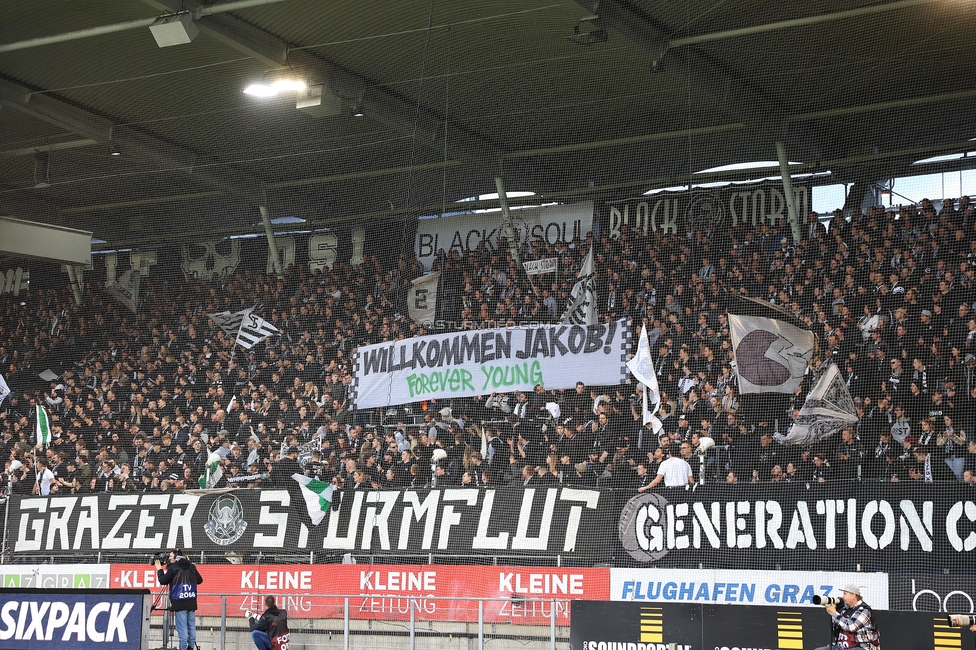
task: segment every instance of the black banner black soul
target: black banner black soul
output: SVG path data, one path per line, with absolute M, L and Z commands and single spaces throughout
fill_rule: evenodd
M 312 525 L 296 483 L 296 490 L 239 490 L 218 494 L 114 494 L 12 498 L 8 515 L 7 544 L 16 553 L 147 551 L 175 546 L 194 551 L 275 549 L 286 552 L 328 551 L 394 555 L 416 552 L 474 556 L 520 555 L 562 557 L 579 565 L 605 563 L 621 566 L 772 568 L 842 570 L 889 570 L 894 563 L 921 569 L 970 567 L 976 543 L 976 493 L 960 485 L 901 485 L 767 486 L 701 486 L 696 490 L 663 490 L 634 496 L 633 492 L 560 488 L 476 490 L 466 489 L 343 492 L 338 505 L 318 526 Z
M 664 604 L 650 605 L 626 602 L 573 601 L 570 636 L 571 650 L 666 650 L 670 647 L 683 650 L 762 650 L 778 648 L 796 650 L 828 645 L 831 640 L 829 618 L 822 608 L 790 608 L 705 604 Z M 896 647 L 900 650 L 930 650 L 935 647 L 971 647 L 973 634 L 966 630 L 947 627 L 945 616 L 933 614 L 880 611 L 876 613 L 883 647 Z

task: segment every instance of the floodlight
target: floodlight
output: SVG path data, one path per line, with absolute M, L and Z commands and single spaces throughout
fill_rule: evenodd
M 279 79 L 272 82 L 262 81 L 263 82 L 249 84 L 243 91 L 243 93 L 258 97 L 272 97 L 284 92 L 304 92 L 308 88 L 304 81 L 293 79 Z
M 192 42 L 199 32 L 189 12 L 181 12 L 176 14 L 161 16 L 154 21 L 149 27 L 155 40 L 160 48 L 184 44 Z

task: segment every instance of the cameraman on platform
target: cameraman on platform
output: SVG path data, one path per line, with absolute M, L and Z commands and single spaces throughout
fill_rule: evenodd
M 864 650 L 880 650 L 880 637 L 874 612 L 862 599 L 859 587 L 849 583 L 842 588 L 842 598 L 844 605 L 841 611 L 837 612 L 837 606 L 829 602 L 824 606 L 832 622 L 831 645 L 816 649 L 818 650 L 856 649 L 860 648 Z
M 157 573 L 157 580 L 160 585 L 170 585 L 170 608 L 175 614 L 175 623 L 179 641 L 179 650 L 196 650 L 195 612 L 197 608 L 197 585 L 203 583 L 203 578 L 193 564 L 177 548 L 169 551 L 169 559 L 165 571 L 158 557 L 154 562 Z

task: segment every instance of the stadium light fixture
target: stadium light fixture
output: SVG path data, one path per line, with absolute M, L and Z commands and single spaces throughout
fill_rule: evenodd
M 295 79 L 279 79 L 269 83 L 265 81 L 249 84 L 243 91 L 244 94 L 262 98 L 273 97 L 286 92 L 305 92 L 307 89 L 307 84 L 303 81 Z

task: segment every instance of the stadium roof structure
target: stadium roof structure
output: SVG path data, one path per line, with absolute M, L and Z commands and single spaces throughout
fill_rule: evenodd
M 138 246 L 195 236 L 261 232 L 258 206 L 266 206 L 272 217 L 295 216 L 316 227 L 450 211 L 453 201 L 494 191 L 494 176 L 502 176 L 508 189 L 536 192 L 520 201 L 602 200 L 642 194 L 649 189 L 719 179 L 754 178 L 757 170 L 694 174 L 716 166 L 777 158 L 775 142 L 783 142 L 794 173 L 832 172 L 816 182 L 865 183 L 918 172 L 915 160 L 969 151 L 976 133 L 976 38 L 976 4 L 967 0 L 818 0 L 807 3 L 701 0 L 666 3 L 641 0 L 493 0 L 469 3 L 428 0 L 244 0 L 197 4 L 182 0 L 37 0 L 6 5 L 0 32 L 0 214 L 91 231 L 107 247 Z M 300 79 L 309 89 L 263 98 L 241 92 L 253 83 Z M 160 16 L 181 12 L 167 29 L 184 44 L 159 47 L 148 24 Z M 972 163 L 964 157 L 926 166 L 927 171 L 959 169 Z

